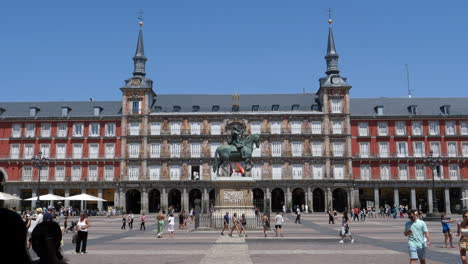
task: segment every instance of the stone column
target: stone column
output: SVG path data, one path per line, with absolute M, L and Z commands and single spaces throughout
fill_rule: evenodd
M 125 193 L 123 188 L 120 188 L 119 193 L 120 199 L 119 197 L 120 206 L 122 209 L 122 213 L 126 213 L 126 193 Z
M 85 210 L 86 210 L 85 205 L 85 201 L 80 201 L 80 207 L 82 211 Z M 86 194 L 86 189 L 84 188 L 82 188 L 81 191 L 82 194 Z
M 468 188 L 463 189 L 465 190 L 462 189 L 462 195 L 464 199 L 465 197 L 465 200 L 463 200 L 463 206 L 464 208 L 468 208 Z
M 148 200 L 148 193 L 146 188 L 142 188 L 141 199 L 141 213 L 143 213 L 147 214 L 149 210 Z
M 285 203 L 286 201 L 286 210 L 291 210 L 292 212 L 292 196 L 291 191 L 289 187 L 287 187 L 286 196 Z
M 394 188 L 394 206 L 399 207 L 400 203 L 399 205 L 399 192 L 398 188 Z
M 70 206 L 70 202 L 69 200 L 65 200 L 64 203 L 64 207 L 67 208 Z M 65 189 L 65 197 L 69 197 L 70 195 L 70 189 Z
M 186 189 L 187 188 L 183 188 L 182 199 L 182 207 L 187 213 L 189 210 L 189 200 L 188 193 Z
M 374 188 L 374 206 L 376 210 L 377 213 L 380 207 L 379 199 L 380 201 L 379 192 L 379 188 Z
M 207 214 L 209 209 L 209 195 L 206 188 L 203 188 L 202 196 L 201 209 L 201 210 L 203 214 Z
M 307 198 L 306 196 L 307 201 L 306 203 L 308 206 L 308 211 L 305 213 L 313 212 L 313 198 L 310 186 L 307 189 Z
M 447 214 L 451 214 L 450 197 L 450 192 L 449 188 L 445 188 L 444 192 L 445 206 L 445 213 Z
M 348 200 L 346 211 L 348 211 L 349 212 L 352 208 L 357 207 L 355 202 L 354 188 L 350 188 L 348 192 L 347 193 L 347 202 Z
M 167 212 L 168 206 L 167 207 L 168 202 L 166 190 L 167 189 L 163 188 L 161 194 L 162 198 L 161 196 L 161 210 L 163 210 Z
M 98 210 L 101 211 L 103 210 L 103 203 L 102 201 L 98 201 L 97 204 Z M 98 197 L 102 199 L 103 195 L 103 190 L 104 189 L 100 188 L 98 190 Z
M 417 209 L 416 198 L 416 190 L 415 188 L 411 188 L 410 193 L 410 202 L 411 208 L 409 209 Z
M 36 205 L 37 199 L 34 200 L 32 200 L 31 203 L 31 209 L 32 211 L 35 207 L 36 209 L 37 203 Z M 34 188 L 32 191 L 32 197 L 36 197 L 37 195 L 36 191 Z
M 433 211 L 433 190 L 432 188 L 428 188 L 427 193 L 428 208 L 428 212 L 432 213 Z

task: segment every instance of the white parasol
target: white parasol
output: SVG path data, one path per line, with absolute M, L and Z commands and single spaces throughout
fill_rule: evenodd
M 7 193 L 0 192 L 0 200 L 20 200 L 22 199 L 15 196 L 11 195 Z
M 86 194 L 83 193 L 81 194 L 68 197 L 65 198 L 65 200 L 71 200 L 88 201 L 107 201 L 101 198 Z
M 65 200 L 65 197 L 59 196 L 60 195 L 49 194 L 45 194 L 47 195 L 43 195 L 39 196 L 39 200 L 44 201 L 50 201 L 61 200 Z M 30 201 L 34 201 L 38 199 L 38 197 L 32 197 L 24 200 Z

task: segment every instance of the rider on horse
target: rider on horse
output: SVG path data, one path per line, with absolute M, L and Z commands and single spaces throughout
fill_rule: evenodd
M 237 149 L 241 154 L 242 158 L 246 157 L 245 156 L 243 149 L 242 149 L 244 145 L 243 146 L 242 139 L 243 134 L 245 131 L 245 129 L 240 129 L 236 126 L 233 126 L 233 127 L 230 140 L 227 144 L 232 145 L 236 147 Z

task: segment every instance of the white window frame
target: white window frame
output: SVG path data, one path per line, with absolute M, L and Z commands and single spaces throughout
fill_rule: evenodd
M 281 134 L 281 122 L 279 121 L 271 121 L 270 126 L 271 130 L 271 134 Z
M 302 133 L 301 129 L 302 131 L 302 122 L 300 121 L 291 121 L 290 124 L 291 130 L 291 134 L 300 134 Z
M 292 167 L 292 178 L 295 180 L 299 180 L 303 179 L 303 165 L 301 164 L 293 164 Z
M 406 122 L 404 121 L 396 121 L 395 124 L 395 134 L 398 136 L 405 136 L 406 134 Z
M 33 123 L 27 123 L 25 126 L 25 137 L 30 138 L 36 137 L 35 136 L 35 126 L 37 126 Z
M 378 128 L 377 130 L 378 136 L 388 136 L 389 133 L 388 128 L 388 122 L 384 121 L 380 122 L 378 122 Z
M 141 124 L 138 122 L 129 122 L 128 124 L 129 128 L 129 132 L 128 130 L 130 136 L 136 136 L 140 135 L 140 128 Z
M 460 122 L 460 134 L 463 135 L 468 135 L 468 121 L 464 121 Z
M 448 157 L 457 157 L 458 155 L 458 147 L 457 142 L 449 141 L 451 142 L 447 142 L 447 153 Z
M 433 153 L 433 156 L 436 157 L 440 157 L 441 155 L 441 146 L 440 142 L 436 141 L 431 141 L 430 144 L 430 149 Z
M 452 180 L 458 180 L 460 177 L 459 170 L 459 166 L 460 165 L 456 164 L 451 163 L 453 164 L 449 164 L 449 169 L 448 167 L 449 173 L 449 179 Z
M 161 166 L 159 165 L 152 165 L 148 166 L 148 172 L 149 180 L 153 181 L 157 181 L 160 180 L 161 168 Z
M 63 138 L 67 137 L 68 128 L 68 124 L 66 123 L 58 123 L 57 126 L 57 137 Z
M 401 141 L 397 141 L 396 144 L 397 156 L 400 157 L 408 157 L 408 146 L 407 142 Z
M 364 158 L 368 158 L 370 155 L 370 143 L 368 142 L 360 142 L 359 145 L 360 157 Z
M 17 138 L 21 137 L 22 133 L 21 134 L 22 130 L 22 124 L 17 123 L 12 125 L 11 137 L 13 138 Z
M 150 128 L 150 134 L 153 135 L 160 135 L 161 133 L 161 122 L 157 121 L 153 121 L 152 123 L 151 121 Z
M 211 122 L 210 127 L 210 131 L 211 135 L 220 135 L 221 133 L 221 123 L 219 122 Z
M 463 157 L 468 157 L 468 142 L 462 142 L 462 153 Z
M 445 128 L 446 132 L 445 130 L 446 135 L 453 136 L 451 135 L 456 135 L 456 122 L 454 121 L 445 121 Z
M 51 124 L 49 123 L 41 123 L 41 137 L 46 138 L 51 137 Z
M 181 154 L 181 143 L 171 143 L 170 146 L 170 157 L 173 158 L 179 158 Z
M 382 157 L 389 157 L 390 155 L 390 153 L 389 142 L 381 142 L 377 143 L 379 144 L 379 156 Z
M 426 176 L 425 169 L 425 165 L 423 164 L 415 164 L 415 174 L 416 180 L 425 180 Z
M 282 142 L 280 141 L 272 141 L 271 144 L 271 151 L 272 157 L 281 157 L 282 153 Z
M 173 135 L 179 135 L 181 134 L 181 130 L 182 124 L 181 122 L 170 122 L 170 134 Z
M 67 144 L 65 143 L 57 143 L 56 146 L 56 158 L 59 159 L 65 159 L 67 156 Z
M 159 143 L 150 143 L 149 150 L 150 151 L 149 156 L 151 158 L 159 158 L 160 156 L 161 148 L 161 144 Z
M 380 179 L 383 180 L 390 180 L 391 176 L 391 168 L 389 164 L 381 164 L 380 167 Z
M 61 165 L 57 165 L 55 168 L 55 181 L 65 181 L 66 167 Z
M 113 165 L 105 165 L 104 168 L 104 180 L 107 181 L 113 181 L 114 179 L 115 169 Z
M 323 143 L 320 141 L 313 141 L 311 144 L 311 146 L 312 156 L 317 157 L 323 156 Z
M 89 132 L 88 130 L 89 137 L 99 137 L 100 135 L 100 124 L 98 123 L 90 123 L 89 126 Z M 97 132 L 96 130 L 97 127 Z
M 412 124 L 412 135 L 415 136 L 419 136 L 423 135 L 423 129 L 422 122 L 420 121 L 413 121 Z
M 313 164 L 312 167 L 312 173 L 313 179 L 319 180 L 323 179 L 323 164 Z
M 369 136 L 368 122 L 358 122 L 358 135 L 361 136 Z
M 251 175 L 254 180 L 261 180 L 262 178 L 262 166 L 258 165 L 254 165 L 251 171 Z
M 97 165 L 89 165 L 88 167 L 88 171 L 87 180 L 90 181 L 98 181 L 99 176 L 98 175 L 99 169 Z
M 261 157 L 261 152 L 263 145 L 263 143 L 260 143 L 259 148 L 255 148 L 255 146 L 253 146 L 254 148 L 252 152 L 252 157 Z
M 251 129 L 251 134 L 261 134 L 261 122 L 257 121 L 253 121 L 250 123 Z
M 311 133 L 314 134 L 322 134 L 322 121 L 318 120 L 312 120 L 311 123 Z
M 48 181 L 49 179 L 49 167 L 47 166 L 45 166 L 40 169 L 41 173 L 40 175 L 41 181 Z
M 10 145 L 10 158 L 13 159 L 19 159 L 20 157 L 20 144 L 16 143 Z
M 71 179 L 73 181 L 81 181 L 82 175 L 82 166 L 80 165 L 74 165 L 72 166 Z
M 128 174 L 128 180 L 131 181 L 135 181 L 139 180 L 140 168 L 140 166 L 135 164 L 130 164 L 132 165 L 128 165 L 128 170 L 127 168 Z
M 108 158 L 115 158 L 115 143 L 105 143 L 105 157 Z M 110 151 L 111 150 L 113 151 Z
M 291 144 L 292 156 L 295 157 L 300 157 L 302 156 L 303 142 L 299 141 L 293 141 Z
M 363 180 L 370 180 L 371 178 L 371 168 L 369 164 L 361 164 L 360 169 L 360 179 Z
M 409 179 L 409 175 L 408 166 L 407 164 L 399 164 L 398 167 L 398 172 L 399 180 L 407 180 Z
M 25 144 L 24 147 L 23 154 L 23 158 L 26 159 L 30 159 L 34 156 L 35 150 L 35 145 L 33 144 Z
M 330 99 L 331 107 L 331 113 L 342 113 L 343 111 L 343 99 L 341 98 L 332 98 Z
M 343 120 L 332 120 L 332 134 L 343 134 L 344 127 L 343 124 Z
M 424 157 L 425 155 L 425 146 L 424 141 L 413 141 L 413 156 L 416 157 Z M 416 151 L 418 150 L 417 145 L 421 145 L 421 152 Z
M 84 124 L 82 123 L 74 123 L 73 126 L 73 136 L 76 137 L 83 137 L 84 135 Z
M 91 158 L 96 159 L 94 158 L 99 158 L 99 143 L 89 143 L 88 148 L 88 157 Z
M 333 167 L 333 175 L 334 179 L 344 179 L 345 169 L 345 168 L 344 164 L 334 164 Z
M 272 164 L 272 179 L 274 179 L 278 180 L 282 178 L 282 165 L 280 164 Z
M 222 144 L 218 142 L 211 142 L 210 145 L 210 152 L 211 156 L 210 157 L 214 158 L 215 156 L 215 152 L 217 148 Z
M 74 143 L 73 146 L 73 154 L 72 154 L 74 159 L 81 159 L 83 156 L 83 144 L 79 143 Z M 80 149 L 79 150 L 79 151 L 76 150 Z
M 50 158 L 50 144 L 46 143 L 41 143 L 40 146 L 40 152 L 42 152 L 42 156 L 46 158 Z
M 437 121 L 429 121 L 428 125 L 429 129 L 429 135 L 432 136 L 436 136 L 440 135 L 440 131 L 439 122 Z
M 181 166 L 177 165 L 171 165 L 169 166 L 170 180 L 175 181 L 176 181 L 180 180 L 181 174 Z
M 201 133 L 201 123 L 199 122 L 191 122 L 190 125 L 191 135 L 200 135 Z
M 25 181 L 32 181 L 33 177 L 33 167 L 31 166 L 23 166 L 22 169 L 22 180 Z
M 194 142 L 196 143 L 191 143 L 190 146 L 191 157 L 193 158 L 197 158 L 201 157 L 201 152 L 202 144 L 198 142 Z
M 140 143 L 133 142 L 129 142 L 131 143 L 128 143 L 128 157 L 131 158 L 139 158 L 140 154 Z
M 338 157 L 343 157 L 345 154 L 345 146 L 344 142 L 338 141 L 334 141 L 336 142 L 332 142 L 333 154 L 333 156 Z

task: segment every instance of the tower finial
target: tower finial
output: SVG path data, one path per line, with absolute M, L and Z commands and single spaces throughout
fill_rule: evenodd
M 141 10 L 136 14 L 138 14 L 139 26 L 140 26 L 135 55 L 133 58 L 134 64 L 134 70 L 133 75 L 135 76 L 139 75 L 140 76 L 144 76 L 146 75 L 145 68 L 145 64 L 147 60 L 147 59 L 144 54 L 143 35 L 142 30 L 143 22 L 143 14 L 144 14 L 143 10 Z
M 327 65 L 327 69 L 326 73 L 327 75 L 334 74 L 339 74 L 338 63 L 338 59 L 339 57 L 336 51 L 333 34 L 332 28 L 331 9 L 331 7 L 328 12 L 329 12 L 329 21 L 328 19 L 329 26 L 329 30 L 327 48 L 327 53 L 325 57 Z
M 143 24 L 144 17 L 143 19 L 144 12 L 141 8 L 137 13 L 137 18 L 139 21 L 138 23 L 140 27 L 142 27 L 144 23 Z
M 332 21 L 333 23 L 332 16 L 332 10 L 330 7 L 328 10 L 329 18 L 328 22 L 330 27 L 331 27 Z

